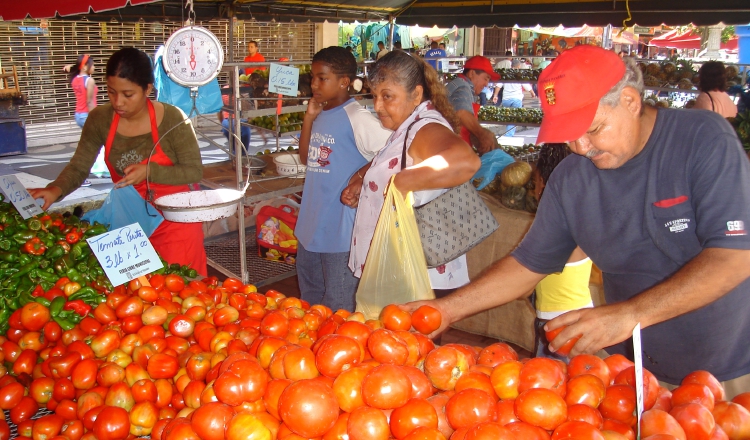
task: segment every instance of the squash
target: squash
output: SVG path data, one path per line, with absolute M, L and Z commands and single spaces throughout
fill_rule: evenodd
M 500 199 L 501 203 L 508 208 L 518 210 L 524 210 L 525 208 L 526 194 L 527 192 L 525 188 L 517 186 L 511 186 L 502 191 Z
M 525 199 L 525 208 L 528 212 L 532 213 L 536 213 L 538 206 L 538 200 L 533 192 L 534 191 L 527 191 L 527 193 Z
M 525 162 L 514 162 L 504 168 L 501 174 L 501 180 L 502 184 L 508 187 L 521 187 L 527 184 L 531 178 L 532 168 L 530 164 Z

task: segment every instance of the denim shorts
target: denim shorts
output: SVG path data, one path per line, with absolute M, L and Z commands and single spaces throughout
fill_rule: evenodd
M 78 113 L 77 111 L 74 115 L 75 119 L 75 121 L 79 127 L 83 128 L 89 114 L 88 112 L 82 113 Z

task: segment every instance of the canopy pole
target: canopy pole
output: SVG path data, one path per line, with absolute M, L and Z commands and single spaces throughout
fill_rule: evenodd
M 389 51 L 393 51 L 394 47 L 395 22 L 396 21 L 395 16 L 391 15 L 389 15 Z

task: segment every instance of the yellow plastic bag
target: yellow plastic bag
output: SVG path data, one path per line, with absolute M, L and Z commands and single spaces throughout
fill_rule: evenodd
M 435 295 L 431 287 L 427 270 L 427 266 L 413 210 L 413 194 L 409 192 L 405 200 L 393 183 L 393 177 L 388 188 L 371 244 L 356 295 L 357 310 L 363 313 L 367 319 L 377 319 L 382 308 L 389 304 L 400 304 L 412 301 L 434 299 Z

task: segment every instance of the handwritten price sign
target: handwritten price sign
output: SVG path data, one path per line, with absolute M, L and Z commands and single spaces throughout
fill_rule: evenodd
M 0 177 L 0 189 L 6 197 L 6 200 L 11 202 L 16 208 L 25 220 L 36 215 L 42 214 L 43 210 L 37 205 L 35 201 L 26 189 L 20 182 L 16 176 L 11 174 Z
M 298 93 L 299 77 L 299 69 L 297 68 L 276 64 L 270 64 L 269 77 L 269 85 L 268 89 L 270 93 L 276 93 L 288 96 L 296 97 Z
M 133 224 L 86 239 L 113 286 L 119 286 L 135 278 L 150 273 L 163 267 L 160 259 L 142 228 L 137 222 Z

